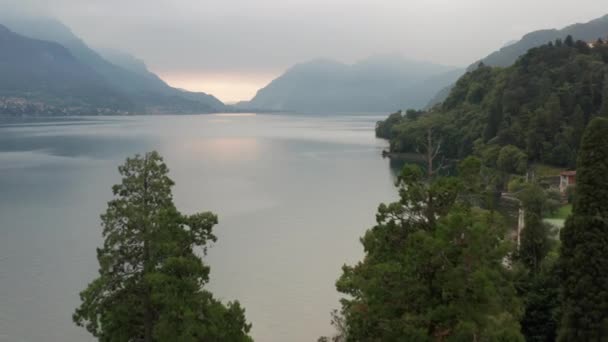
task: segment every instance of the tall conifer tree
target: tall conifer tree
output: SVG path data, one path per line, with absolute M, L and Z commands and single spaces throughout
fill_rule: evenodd
M 563 304 L 563 314 L 559 341 L 605 341 L 608 334 L 608 183 L 605 179 L 608 174 L 608 119 L 597 118 L 591 121 L 584 134 L 578 160 L 577 181 L 573 213 L 568 219 L 561 233 L 562 246 L 560 258 Z
M 113 187 L 114 199 L 110 201 L 106 212 L 102 217 L 104 245 L 96 251 L 100 267 L 98 276 L 81 294 L 82 303 L 73 316 L 76 324 L 84 327 L 101 341 L 193 341 L 251 341 L 247 334 L 251 326 L 245 322 L 244 311 L 236 301 L 225 306 L 202 287 L 209 279 L 209 269 L 195 252 L 195 248 L 202 248 L 205 252 L 208 242 L 217 240 L 211 229 L 217 222 L 217 216 L 208 212 L 187 216 L 180 213 L 174 205 L 171 190 L 174 183 L 168 176 L 168 169 L 158 153 L 153 152 L 129 159 L 118 170 L 123 177 L 122 182 Z

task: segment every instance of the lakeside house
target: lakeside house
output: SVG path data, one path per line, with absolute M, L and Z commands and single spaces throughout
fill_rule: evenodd
M 559 189 L 561 193 L 565 193 L 566 189 L 570 186 L 574 186 L 576 183 L 576 171 L 564 171 L 560 173 L 560 178 Z

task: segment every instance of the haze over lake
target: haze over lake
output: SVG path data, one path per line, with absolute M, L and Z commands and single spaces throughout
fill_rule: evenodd
M 92 336 L 72 323 L 71 316 L 79 302 L 78 293 L 98 272 L 94 249 L 102 243 L 99 217 L 111 196 L 111 186 L 120 180 L 117 169 L 127 156 L 156 149 L 164 156 L 176 184 L 174 194 L 177 207 L 185 213 L 210 210 L 218 214 L 220 223 L 215 229 L 218 240 L 204 260 L 211 266 L 211 291 L 225 301 L 237 299 L 245 306 L 247 319 L 253 324 L 252 336 L 259 341 L 314 341 L 317 337 L 331 333 L 329 311 L 340 306 L 334 284 L 344 263 L 354 264 L 363 254 L 358 239 L 373 224 L 377 204 L 396 198 L 389 162 L 380 153 L 387 143 L 374 137 L 374 124 L 386 115 L 317 116 L 221 114 L 197 116 L 103 117 L 53 119 L 40 122 L 0 122 L 0 292 L 0 341 L 93 341 Z

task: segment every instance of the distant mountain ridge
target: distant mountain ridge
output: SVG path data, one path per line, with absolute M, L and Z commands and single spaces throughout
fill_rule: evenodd
M 252 100 L 239 103 L 236 107 L 278 111 L 313 112 L 369 112 L 392 111 L 409 106 L 424 106 L 438 88 L 437 83 L 442 86 L 447 82 L 454 82 L 462 72 L 456 68 L 424 62 L 412 61 L 396 55 L 373 56 L 351 65 L 328 59 L 318 59 L 295 65 L 259 91 Z
M 214 96 L 203 93 L 192 93 L 171 87 L 157 76 L 149 71 L 144 63 L 124 53 L 114 53 L 115 58 L 111 61 L 89 47 L 67 27 L 56 20 L 47 18 L 13 17 L 4 18 L 0 14 L 0 21 L 13 31 L 27 37 L 58 43 L 68 49 L 75 58 L 92 69 L 105 80 L 107 84 L 128 98 L 133 105 L 133 111 L 140 113 L 167 113 L 171 114 L 188 113 L 204 113 L 222 111 L 226 110 L 225 105 Z
M 579 23 L 567 26 L 561 29 L 547 29 L 534 31 L 525 35 L 519 40 L 514 42 L 510 42 L 498 50 L 475 62 L 468 67 L 467 71 L 475 70 L 481 62 L 486 65 L 490 66 L 505 67 L 510 66 L 516 62 L 518 58 L 526 53 L 532 48 L 538 47 L 558 39 L 564 40 L 567 36 L 571 36 L 576 40 L 581 40 L 591 42 L 600 38 L 604 39 L 608 38 L 608 15 L 603 16 L 585 23 Z M 432 99 L 427 106 L 427 108 L 444 101 L 447 97 L 454 84 L 453 82 L 444 86 Z
M 127 113 L 134 110 L 134 105 L 127 96 L 116 90 L 103 79 L 97 72 L 74 57 L 68 49 L 56 43 L 29 38 L 15 33 L 4 26 L 0 25 L 0 83 L 0 113 L 19 115 L 25 114 L 52 115 L 62 114 L 66 115 L 81 114 L 108 114 Z
M 581 40 L 591 42 L 600 38 L 604 39 L 608 37 L 608 15 L 584 23 L 579 23 L 568 26 L 562 29 L 549 29 L 533 31 L 523 36 L 519 41 L 509 44 L 474 63 L 468 69 L 470 70 L 476 68 L 480 61 L 487 65 L 504 67 L 512 65 L 521 56 L 526 53 L 529 49 L 540 46 L 559 39 L 564 39 L 570 35 L 576 40 Z
M 519 150 L 525 166 L 528 162 L 545 164 L 567 168 L 575 167 L 582 136 L 589 122 L 595 117 L 608 117 L 608 42 L 603 42 L 589 46 L 588 42 L 566 39 L 552 42 L 530 49 L 511 66 L 503 67 L 480 66 L 459 79 L 444 102 L 426 112 L 409 111 L 405 113 L 396 113 L 377 125 L 377 136 L 390 139 L 390 151 L 396 153 L 415 153 L 421 138 L 426 137 L 429 126 L 443 142 L 441 147 L 443 156 L 457 161 L 473 154 L 484 158 L 484 165 L 496 165 L 503 148 Z

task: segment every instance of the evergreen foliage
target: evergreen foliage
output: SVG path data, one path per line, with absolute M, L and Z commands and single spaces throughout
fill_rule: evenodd
M 407 116 L 400 118 L 393 117 L 391 121 L 377 124 L 381 129 L 377 135 L 391 140 L 391 153 L 416 152 L 412 137 L 422 134 L 421 119 L 435 122 L 433 126 L 441 132 L 445 140 L 443 154 L 449 158 L 462 158 L 472 154 L 478 141 L 485 145 L 503 147 L 512 145 L 525 153 L 530 162 L 541 162 L 566 167 L 573 167 L 576 161 L 576 152 L 579 147 L 583 129 L 592 117 L 607 114 L 608 92 L 608 44 L 600 44 L 590 48 L 586 42 L 573 42 L 571 37 L 564 43 L 559 41 L 529 50 L 512 66 L 505 68 L 494 68 L 483 65 L 461 77 L 443 104 L 432 109 L 428 113 L 411 118 Z
M 404 169 L 398 181 L 400 201 L 387 205 L 380 205 L 377 216 L 377 225 L 368 231 L 361 240 L 366 254 L 364 260 L 353 266 L 344 266 L 342 275 L 337 283 L 338 290 L 349 296 L 341 300 L 345 331 L 342 336 L 346 341 L 523 341 L 518 323 L 521 307 L 511 280 L 512 274 L 503 262 L 511 248 L 505 237 L 505 227 L 499 215 L 472 205 L 469 194 L 479 194 L 483 183 L 480 179 L 481 163 L 469 158 L 460 168 L 466 172 L 462 179 L 439 177 L 428 181 L 418 167 L 409 166 Z
M 536 272 L 524 271 L 524 274 L 519 281 L 519 289 L 524 302 L 525 308 L 524 314 L 521 321 L 522 332 L 527 342 L 540 342 L 555 341 L 557 336 L 557 329 L 559 322 L 560 309 L 559 290 L 559 283 L 558 270 L 556 266 L 557 253 L 552 253 L 545 258 Z
M 552 248 L 551 229 L 550 225 L 543 222 L 543 212 L 547 199 L 544 191 L 539 185 L 533 184 L 526 187 L 523 191 L 520 196 L 525 211 L 524 218 L 524 228 L 521 234 L 521 245 L 519 251 L 518 256 L 522 263 L 533 273 L 538 272 L 542 262 Z
M 567 220 L 561 234 L 562 245 L 560 258 L 561 288 L 563 299 L 563 313 L 559 336 L 559 341 L 604 341 L 608 335 L 608 209 L 606 202 L 608 196 L 608 182 L 604 179 L 608 173 L 608 119 L 596 118 L 590 123 L 585 132 L 579 153 L 577 171 L 577 185 L 572 214 Z
M 96 251 L 100 267 L 98 276 L 81 294 L 82 303 L 76 310 L 73 317 L 76 324 L 84 327 L 101 341 L 251 341 L 247 334 L 251 326 L 245 321 L 244 312 L 238 302 L 223 304 L 202 288 L 209 280 L 209 268 L 196 253 L 196 248 L 206 252 L 208 243 L 217 240 L 211 229 L 217 222 L 217 217 L 209 212 L 190 215 L 182 215 L 174 205 L 171 190 L 174 183 L 168 176 L 168 169 L 158 153 L 152 152 L 129 159 L 118 170 L 123 177 L 122 182 L 113 187 L 114 199 L 109 202 L 107 210 L 102 216 L 104 245 Z

